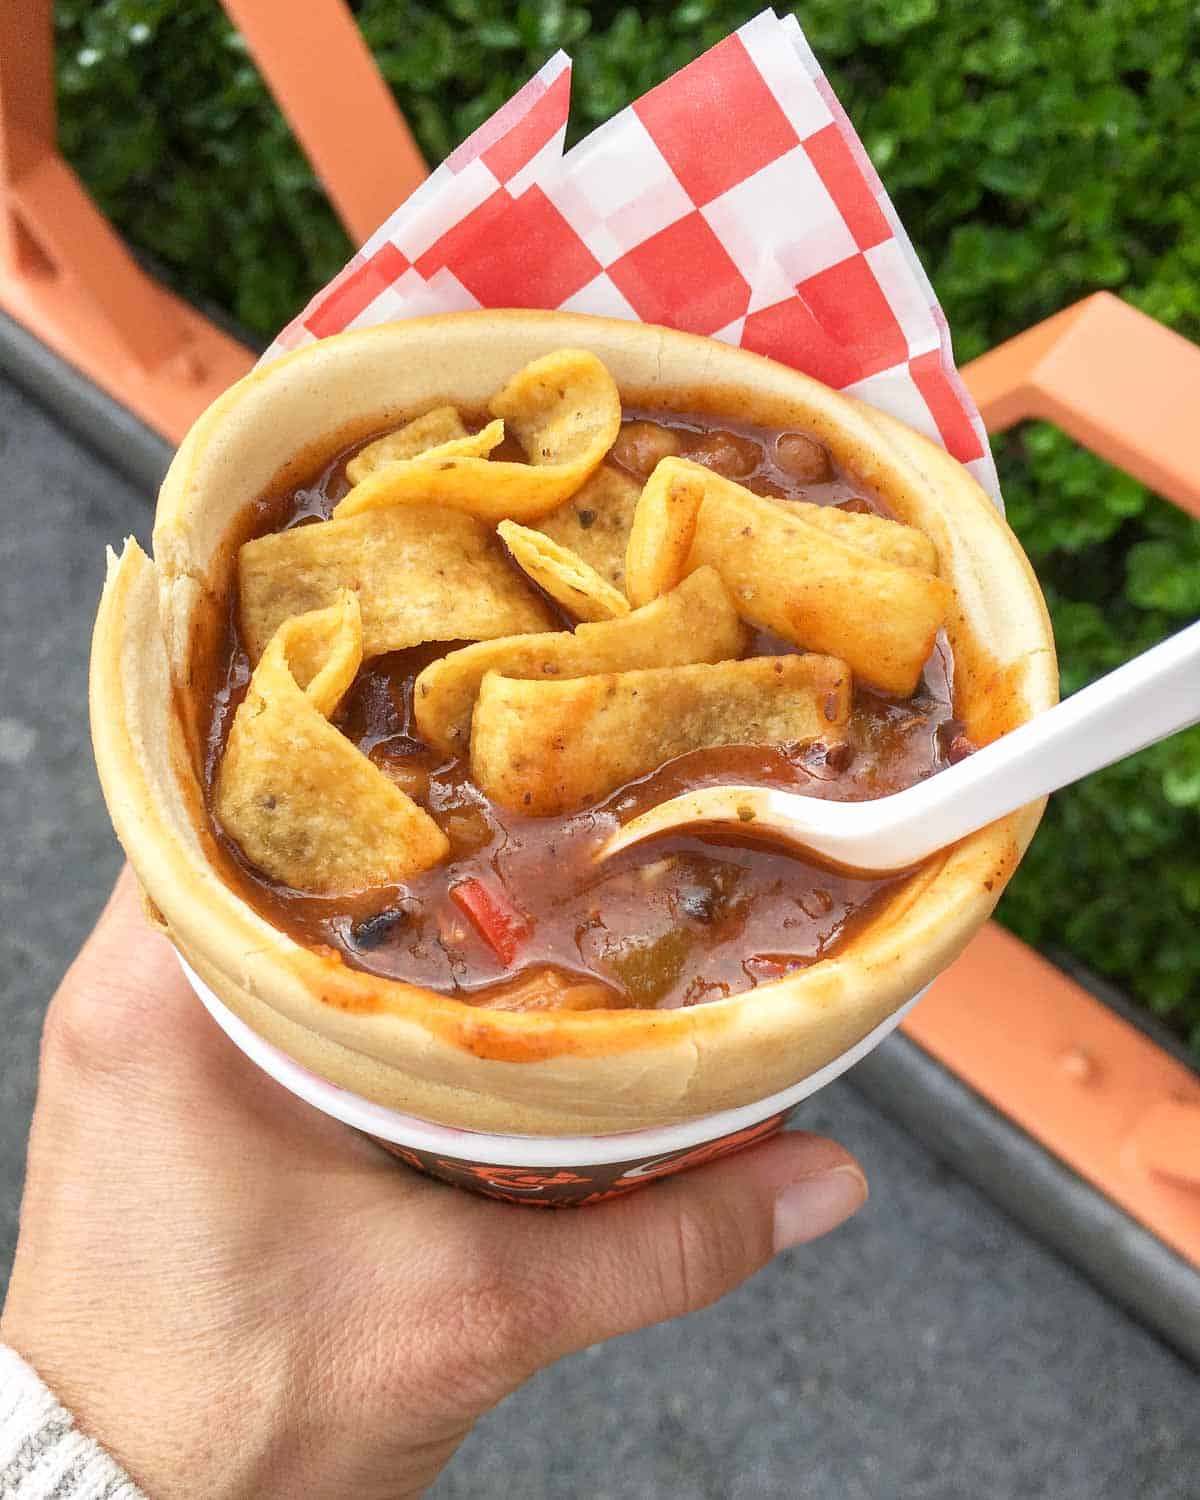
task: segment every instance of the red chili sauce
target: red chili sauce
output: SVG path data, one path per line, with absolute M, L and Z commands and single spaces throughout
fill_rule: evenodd
M 916 696 L 900 701 L 857 687 L 847 744 L 813 745 L 792 757 L 773 747 L 724 747 L 684 755 L 582 812 L 559 817 L 525 818 L 492 803 L 470 780 L 468 761 L 431 751 L 416 735 L 412 711 L 413 680 L 426 665 L 464 642 L 430 644 L 365 661 L 333 723 L 439 823 L 451 843 L 448 859 L 409 882 L 346 898 L 314 897 L 281 886 L 251 867 L 214 820 L 214 831 L 230 861 L 229 876 L 260 914 L 304 945 L 335 949 L 353 968 L 439 990 L 475 1004 L 525 1008 L 538 987 L 524 982 L 549 967 L 563 980 L 589 982 L 587 1005 L 672 1008 L 727 997 L 808 966 L 827 955 L 880 907 L 897 881 L 838 874 L 767 846 L 676 836 L 650 841 L 600 865 L 593 856 L 610 832 L 637 812 L 699 785 L 727 781 L 787 786 L 809 795 L 848 801 L 876 797 L 914 784 L 970 751 L 952 709 L 952 657 L 940 636 Z M 856 492 L 813 439 L 747 427 L 717 430 L 698 417 L 630 412 L 608 460 L 643 479 L 666 452 L 680 452 L 763 495 L 888 513 Z M 344 465 L 367 440 L 337 455 L 311 483 L 258 503 L 255 536 L 326 518 L 349 487 Z M 225 738 L 250 676 L 233 599 L 211 704 L 205 772 L 209 805 Z M 747 655 L 791 653 L 792 645 L 758 632 Z M 492 457 L 520 461 L 524 455 L 508 440 Z

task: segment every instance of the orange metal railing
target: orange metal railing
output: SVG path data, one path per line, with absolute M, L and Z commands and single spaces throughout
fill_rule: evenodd
M 325 188 L 331 202 L 355 244 L 360 245 L 427 176 L 426 163 L 343 0 L 263 0 L 222 0 L 225 10 L 238 27 L 271 90 Z
M 1200 354 L 1193 344 L 1111 294 L 1102 292 L 1083 300 L 974 361 L 963 373 L 990 432 L 1004 431 L 1023 420 L 1037 417 L 1058 425 L 1086 447 L 1194 515 L 1200 516 L 1200 421 L 1196 420 L 1200 391 Z
M 4 0 L 0 16 L 0 306 L 167 438 L 178 442 L 198 413 L 253 364 L 253 354 L 141 270 L 56 149 L 51 0 Z M 421 155 L 343 0 L 305 0 L 301 26 L 294 0 L 226 0 L 226 9 L 238 25 L 351 236 L 360 243 L 427 174 Z
M 50 0 L 5 0 L 0 19 L 0 306 L 163 434 L 178 441 L 198 412 L 250 366 L 251 354 L 143 272 L 100 213 L 56 148 L 52 32 Z
M 904 1022 L 906 1032 L 1166 1242 L 1200 1265 L 1200 1078 L 1018 940 L 992 923 Z M 1195 415 L 1200 386 L 1200 349 L 1108 293 L 1099 292 L 979 358 L 962 372 L 991 432 L 1034 418 L 1055 422 L 1090 449 L 1200 517 L 1200 424 Z
M 907 1033 L 1178 1251 L 1200 1266 L 1200 1079 L 1017 939 L 991 924 L 904 1023 Z M 164 435 L 177 441 L 209 401 L 249 367 L 254 356 L 140 270 L 55 149 L 50 0 L 5 0 L 0 19 L 0 306 Z M 1200 425 L 1192 413 L 1200 386 L 1200 350 L 1106 293 L 1085 300 L 979 359 L 963 372 L 991 431 L 1043 417 L 1194 514 L 1200 515 Z M 424 176 L 424 163 L 342 0 L 305 0 L 301 27 L 294 0 L 224 0 L 352 236 L 360 242 Z

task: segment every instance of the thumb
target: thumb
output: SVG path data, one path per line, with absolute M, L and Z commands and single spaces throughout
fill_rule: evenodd
M 865 1177 L 853 1157 L 835 1142 L 808 1134 L 788 1133 L 727 1159 L 681 1174 L 607 1205 L 539 1216 L 528 1227 L 526 1271 L 557 1294 L 548 1299 L 557 1311 L 552 1326 L 540 1330 L 550 1341 L 542 1362 L 614 1336 L 698 1310 L 718 1300 L 764 1266 L 779 1251 L 826 1235 L 856 1212 L 868 1197 Z

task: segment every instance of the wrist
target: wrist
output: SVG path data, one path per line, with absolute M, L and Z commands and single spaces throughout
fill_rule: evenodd
M 74 1418 L 59 1402 L 34 1369 L 12 1349 L 0 1344 L 0 1493 L 12 1500 L 36 1500 L 49 1494 L 64 1500 L 144 1500 L 142 1492 L 104 1449 L 76 1426 Z

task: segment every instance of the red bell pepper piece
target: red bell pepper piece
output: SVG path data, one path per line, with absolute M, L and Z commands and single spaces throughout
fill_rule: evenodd
M 532 934 L 532 923 L 514 904 L 499 881 L 485 881 L 477 877 L 471 877 L 453 886 L 450 892 L 451 898 L 471 921 L 505 966 L 511 965 L 520 946 Z

